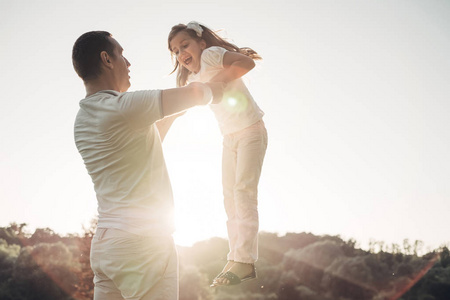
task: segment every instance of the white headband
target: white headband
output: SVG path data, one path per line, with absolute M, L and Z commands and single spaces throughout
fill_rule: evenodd
M 200 37 L 202 37 L 203 28 L 201 27 L 199 23 L 195 21 L 192 21 L 187 24 L 187 29 L 191 29 L 195 31 L 197 36 Z

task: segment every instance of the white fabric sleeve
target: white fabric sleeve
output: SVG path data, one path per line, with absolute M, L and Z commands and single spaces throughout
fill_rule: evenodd
M 227 51 L 227 50 L 221 47 L 214 46 L 206 49 L 202 52 L 202 62 L 203 62 L 210 66 L 223 68 L 223 59 L 224 55 Z
M 162 110 L 161 95 L 162 94 L 161 90 L 142 90 L 144 91 L 127 92 L 120 95 L 118 100 L 121 112 L 125 119 L 138 128 L 147 127 L 164 117 Z

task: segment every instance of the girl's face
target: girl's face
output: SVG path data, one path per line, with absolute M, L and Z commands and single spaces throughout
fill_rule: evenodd
M 176 56 L 177 61 L 184 67 L 190 71 L 197 74 L 200 70 L 201 64 L 201 57 L 202 51 L 206 48 L 206 44 L 204 40 L 197 41 L 197 40 L 192 38 L 187 32 L 181 31 L 173 37 L 170 42 L 170 46 L 173 52 Z

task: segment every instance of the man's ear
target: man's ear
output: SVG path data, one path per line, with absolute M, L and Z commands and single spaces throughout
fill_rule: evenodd
M 104 65 L 109 68 L 112 68 L 112 65 L 111 58 L 107 52 L 106 51 L 102 51 L 100 54 L 101 60 Z

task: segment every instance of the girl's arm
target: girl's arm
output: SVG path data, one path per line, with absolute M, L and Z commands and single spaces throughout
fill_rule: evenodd
M 253 59 L 243 54 L 235 52 L 228 51 L 224 53 L 223 62 L 223 66 L 225 68 L 210 80 L 212 82 L 223 82 L 227 83 L 231 81 L 241 77 L 247 73 L 255 67 L 255 63 Z

